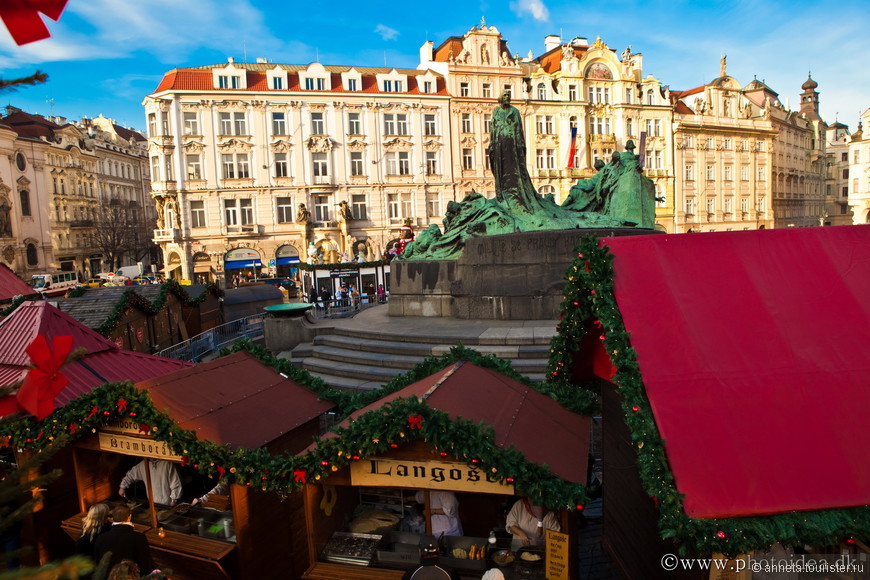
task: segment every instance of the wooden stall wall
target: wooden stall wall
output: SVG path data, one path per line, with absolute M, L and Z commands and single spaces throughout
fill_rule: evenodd
M 677 547 L 673 542 L 664 540 L 660 536 L 658 525 L 659 513 L 653 501 L 645 491 L 639 475 L 634 444 L 624 418 L 622 398 L 611 383 L 604 383 L 602 387 L 603 429 L 603 454 L 605 481 L 603 487 L 603 529 L 602 544 L 614 564 L 627 580 L 643 580 L 666 577 L 670 580 L 707 580 L 703 573 L 677 570 L 665 573 L 661 565 L 661 559 L 666 554 L 677 554 Z

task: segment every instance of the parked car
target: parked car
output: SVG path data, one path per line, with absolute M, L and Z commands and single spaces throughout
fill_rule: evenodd
M 92 288 L 96 288 L 100 287 L 104 285 L 106 281 L 105 279 L 97 277 L 92 277 L 94 278 L 90 278 L 85 282 L 80 285 L 82 286 Z
M 140 276 L 136 276 L 133 280 L 134 284 L 141 285 L 147 285 L 156 283 L 156 277 L 149 275 L 142 275 Z

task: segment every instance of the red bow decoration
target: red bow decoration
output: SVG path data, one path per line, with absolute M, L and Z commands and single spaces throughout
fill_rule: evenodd
M 125 411 L 127 407 L 127 401 L 123 398 L 122 398 L 118 400 L 118 413 L 121 413 Z
M 151 433 L 151 426 L 147 424 L 143 423 L 140 423 L 139 427 L 137 432 L 141 432 L 147 434 Z
M 75 434 L 77 430 L 78 427 L 77 424 L 73 423 L 69 425 L 69 430 L 71 434 Z
M 93 418 L 99 411 L 98 407 L 95 406 L 94 405 L 90 411 L 90 412 L 86 418 Z
M 306 482 L 307 475 L 307 471 L 302 469 L 295 469 L 294 472 L 294 481 L 304 483 Z
M 50 33 L 40 16 L 40 12 L 53 21 L 58 21 L 68 0 L 4 0 L 0 5 L 0 16 L 17 45 L 22 45 L 50 37 Z
M 72 336 L 58 336 L 53 338 L 53 347 L 50 347 L 44 335 L 37 335 L 33 342 L 27 347 L 26 352 L 29 356 L 33 364 L 16 396 L 19 405 L 41 421 L 56 409 L 55 398 L 70 381 L 58 371 L 66 361 L 72 349 L 73 341 Z
M 409 415 L 408 420 L 410 428 L 415 429 L 422 429 L 422 420 L 423 418 L 421 414 L 415 415 Z
M 190 457 L 186 456 L 182 456 L 181 459 L 181 466 L 184 467 L 187 465 L 190 460 Z
M 219 479 L 221 479 L 224 475 L 226 471 L 226 469 L 222 467 L 218 466 L 217 469 L 217 470 L 219 474 Z

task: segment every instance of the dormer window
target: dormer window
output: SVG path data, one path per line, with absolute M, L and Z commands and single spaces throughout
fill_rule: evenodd
M 383 81 L 383 88 L 384 92 L 403 92 L 403 82 L 400 80 L 390 80 L 388 79 Z
M 240 88 L 240 77 L 233 75 L 218 75 L 218 88 L 223 89 L 236 89 Z
M 309 77 L 305 79 L 305 90 L 316 90 L 321 91 L 326 90 L 325 87 L 326 82 L 324 78 L 315 78 Z
M 355 91 L 359 90 L 358 88 L 358 84 L 357 79 L 353 78 L 347 80 L 347 90 L 350 91 Z
M 274 90 L 283 90 L 284 86 L 284 79 L 280 77 L 274 77 L 273 76 L 271 85 L 272 84 L 271 88 Z
M 433 87 L 435 86 L 434 85 L 433 81 L 424 81 L 423 84 L 423 92 L 426 93 L 430 93 L 434 92 Z

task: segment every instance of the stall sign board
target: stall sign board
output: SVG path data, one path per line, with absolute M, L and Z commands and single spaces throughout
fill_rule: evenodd
M 553 531 L 548 529 L 546 532 L 546 576 L 547 580 L 569 580 L 569 572 L 570 544 L 568 534 Z
M 99 434 L 99 446 L 101 450 L 127 455 L 173 461 L 180 461 L 181 457 L 173 453 L 166 443 L 147 438 L 133 437 L 119 434 L 107 433 L 101 431 Z
M 433 461 L 417 461 L 372 457 L 350 464 L 351 483 L 355 486 L 376 486 L 420 488 L 496 494 L 514 495 L 514 486 L 503 484 L 488 471 L 464 463 Z
M 107 420 L 100 430 L 101 432 L 140 435 L 144 433 L 142 426 L 135 420 L 124 418 L 112 418 Z

